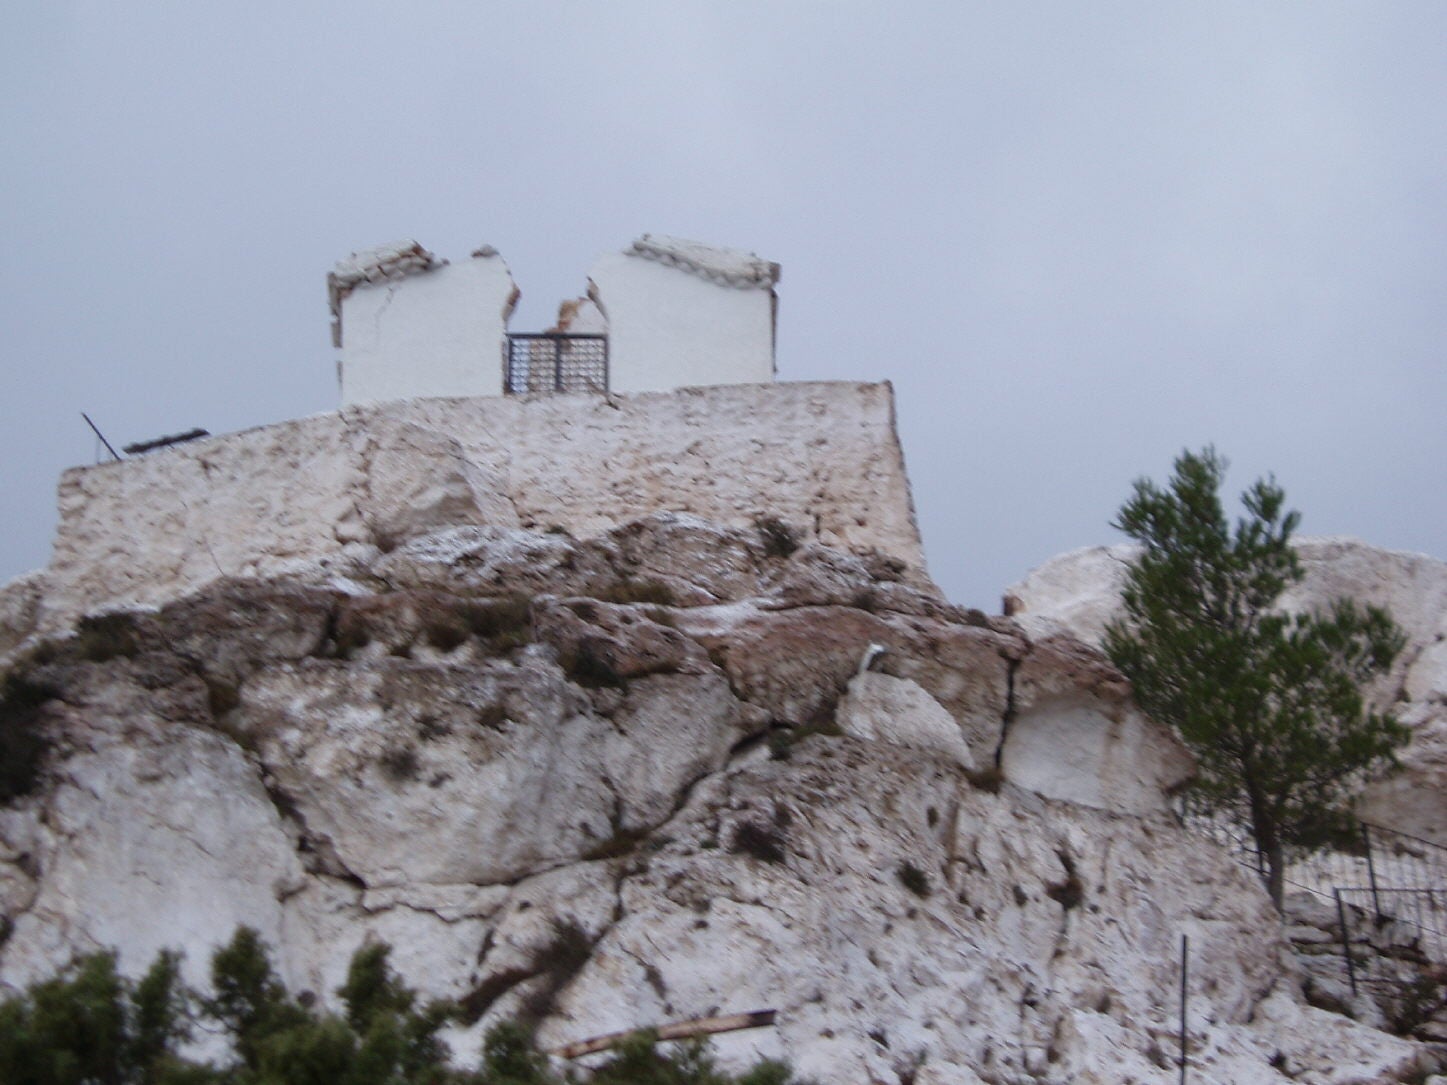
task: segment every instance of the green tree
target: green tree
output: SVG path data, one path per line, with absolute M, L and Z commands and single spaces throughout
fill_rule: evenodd
M 313 1023 L 313 1017 L 289 996 L 283 985 L 274 975 L 265 945 L 255 929 L 244 926 L 238 928 L 230 942 L 213 953 L 211 966 L 213 996 L 203 1001 L 203 1014 L 219 1023 L 229 1036 L 235 1053 L 245 1068 L 254 1072 L 261 1071 L 264 1056 L 274 1039 Z
M 559 1079 L 549 1070 L 546 1058 L 536 1050 L 531 1032 L 515 1022 L 502 1022 L 489 1029 L 484 1041 L 480 1078 L 484 1085 L 561 1085 Z
M 0 1001 L 0 1080 L 9 1085 L 202 1085 L 216 1080 L 210 1073 L 176 1058 L 173 1047 L 187 1036 L 184 986 L 180 982 L 177 955 L 162 952 L 144 977 L 134 985 L 118 974 L 113 951 L 84 956 L 67 973 L 33 984 L 25 993 Z
M 1279 596 L 1303 575 L 1290 541 L 1300 515 L 1285 509 L 1285 493 L 1271 478 L 1256 481 L 1241 497 L 1247 515 L 1228 525 L 1219 494 L 1227 464 L 1209 447 L 1199 453 L 1182 452 L 1167 490 L 1142 478 L 1112 524 L 1144 548 L 1129 568 L 1123 593 L 1125 618 L 1107 626 L 1106 653 L 1133 684 L 1136 700 L 1151 717 L 1174 727 L 1200 761 L 1195 790 L 1209 808 L 1248 825 L 1265 865 L 1271 899 L 1281 908 L 1287 846 L 1317 846 L 1343 825 L 1364 776 L 1390 763 L 1409 732 L 1389 714 L 1367 709 L 1363 689 L 1388 669 L 1406 641 L 1386 611 L 1338 599 L 1322 614 L 1287 614 L 1276 608 Z
M 431 1002 L 418 1009 L 416 995 L 390 970 L 386 944 L 365 945 L 353 956 L 345 983 L 337 990 L 346 1014 L 327 1013 L 291 997 L 273 971 L 266 946 L 254 929 L 240 926 L 231 941 L 212 954 L 212 997 L 202 998 L 184 986 L 178 953 L 162 952 L 142 979 L 133 983 L 118 973 L 114 951 L 89 955 L 58 976 L 35 983 L 21 994 L 0 999 L 0 1085 L 589 1085 L 802 1085 L 784 1064 L 764 1060 L 736 1079 L 715 1069 L 704 1044 L 692 1043 L 659 1053 L 649 1032 L 628 1039 L 596 1071 L 572 1070 L 560 1077 L 536 1048 L 532 1031 L 512 1021 L 495 1025 L 486 1036 L 479 1070 L 452 1069 L 438 1031 L 458 1015 L 454 1003 Z M 219 1066 L 186 1060 L 176 1050 L 190 1035 L 194 1005 L 200 1018 L 218 1024 L 231 1040 L 232 1056 Z

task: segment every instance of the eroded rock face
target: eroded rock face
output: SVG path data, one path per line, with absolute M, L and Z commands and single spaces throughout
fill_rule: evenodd
M 1325 609 L 1332 600 L 1343 596 L 1387 608 L 1407 636 L 1407 646 L 1372 696 L 1378 707 L 1390 708 L 1414 731 L 1410 745 L 1401 753 L 1402 769 L 1374 783 L 1364 796 L 1359 810 L 1367 820 L 1434 841 L 1447 842 L 1447 563 L 1422 555 L 1383 550 L 1346 538 L 1307 538 L 1296 544 L 1305 577 L 1282 597 L 1283 608 L 1300 611 Z M 1081 549 L 1052 559 L 1006 591 L 1006 610 L 1032 638 L 1063 632 L 1096 646 L 1102 642 L 1105 625 L 1120 614 L 1119 597 L 1131 546 Z
M 0 981 L 19 985 L 105 945 L 134 973 L 162 947 L 183 948 L 190 980 L 201 983 L 210 950 L 247 922 L 275 947 L 288 985 L 329 999 L 364 937 L 387 939 L 403 977 L 427 995 L 460 999 L 469 1021 L 454 1038 L 466 1058 L 489 1023 L 507 1016 L 537 1021 L 544 1044 L 715 1012 L 777 1008 L 777 1028 L 722 1039 L 726 1063 L 775 1054 L 822 1081 L 1173 1082 L 1180 936 L 1191 937 L 1192 1066 L 1203 1080 L 1243 1082 L 1396 1080 L 1424 1064 L 1420 1048 L 1302 1004 L 1279 923 L 1255 880 L 1163 812 L 1163 795 L 1189 767 L 1169 738 L 1133 713 L 1120 677 L 1095 651 L 1067 637 L 1032 641 L 1009 622 L 951 608 L 928 584 L 888 558 L 785 544 L 778 533 L 661 515 L 588 540 L 489 525 L 454 526 L 307 576 L 222 582 L 155 608 L 89 616 L 64 635 L 29 641 L 9 657 L 0 726 L 36 730 L 49 747 L 33 786 L 0 806 L 0 905 L 11 925 L 0 949 Z

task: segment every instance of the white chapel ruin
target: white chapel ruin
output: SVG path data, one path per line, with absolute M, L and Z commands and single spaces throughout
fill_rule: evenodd
M 418 397 L 488 396 L 569 392 L 650 392 L 691 386 L 768 383 L 775 377 L 774 342 L 779 266 L 748 253 L 647 233 L 622 252 L 601 257 L 589 273 L 587 296 L 562 303 L 558 324 L 548 332 L 531 335 L 509 333 L 508 324 L 520 294 L 504 261 L 490 245 L 453 265 L 411 240 L 358 252 L 336 265 L 328 280 L 343 407 Z
M 856 553 L 882 553 L 922 571 L 924 557 L 895 426 L 893 394 L 889 383 L 775 382 L 776 264 L 733 250 L 645 234 L 623 252 L 603 257 L 592 267 L 586 296 L 563 302 L 555 328 L 527 336 L 507 329 L 519 293 L 503 259 L 488 246 L 453 264 L 409 241 L 360 252 L 340 263 L 327 277 L 341 387 L 340 410 L 158 449 L 129 459 L 67 470 L 59 485 L 59 525 L 42 605 L 24 624 L 56 629 L 88 609 L 153 604 L 221 579 L 273 576 L 322 562 L 338 572 L 442 529 L 566 533 L 585 539 L 648 515 L 668 514 L 750 529 L 764 519 L 785 523 L 800 541 Z

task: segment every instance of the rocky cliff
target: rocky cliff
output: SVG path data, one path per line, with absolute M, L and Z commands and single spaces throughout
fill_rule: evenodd
M 106 946 L 134 973 L 163 948 L 183 949 L 189 981 L 203 985 L 208 954 L 244 922 L 274 947 L 287 985 L 330 1001 L 358 944 L 382 938 L 408 984 L 462 1005 L 454 1050 L 469 1057 L 490 1022 L 515 1017 L 537 1025 L 544 1046 L 715 1013 L 774 1009 L 775 1025 L 719 1040 L 726 1062 L 776 1055 L 826 1083 L 1165 1083 L 1178 1081 L 1183 938 L 1190 940 L 1184 1004 L 1192 1082 L 1419 1082 L 1436 1062 L 1430 1049 L 1307 1004 L 1291 947 L 1259 884 L 1226 851 L 1180 826 L 1168 798 L 1193 772 L 1187 751 L 1133 708 L 1125 683 L 1090 644 L 1090 630 L 1020 589 L 1012 619 L 953 608 L 926 577 L 887 385 L 814 384 L 692 389 L 662 395 L 406 401 L 318 416 L 67 473 L 60 485 L 61 525 L 51 566 L 0 589 L 0 986 L 18 987 Z M 1435 573 L 1405 566 L 1382 572 L 1422 606 L 1415 653 L 1385 695 L 1439 706 L 1443 594 Z M 1100 612 L 1102 583 L 1064 574 L 1074 593 Z
M 465 1052 L 498 1017 L 536 1020 L 544 1045 L 714 1012 L 776 1008 L 776 1026 L 720 1039 L 726 1061 L 775 1054 L 823 1082 L 1174 1083 L 1182 935 L 1190 937 L 1187 1019 L 1193 1082 L 1416 1081 L 1431 1063 L 1424 1048 L 1305 1004 L 1281 925 L 1254 879 L 1215 846 L 1179 828 L 1163 797 L 1191 771 L 1180 746 L 1134 711 L 1120 677 L 1085 643 L 950 607 L 917 569 L 893 556 L 829 548 L 772 519 L 744 528 L 661 512 L 588 538 L 494 526 L 437 527 L 280 574 L 218 579 L 150 606 L 92 613 L 21 643 L 6 660 L 1 725 L 13 751 L 37 753 L 31 774 L 9 765 L 0 828 L 1 978 L 18 985 L 99 946 L 119 946 L 123 966 L 137 970 L 161 947 L 181 948 L 198 983 L 209 949 L 248 922 L 276 947 L 288 984 L 328 999 L 359 942 L 385 938 L 409 984 L 462 1002 L 468 1017 L 452 1040 Z M 41 589 L 26 581 L 9 594 L 20 606 Z
M 1384 550 L 1350 538 L 1306 538 L 1296 543 L 1304 577 L 1282 597 L 1283 608 L 1296 611 L 1323 610 L 1336 598 L 1347 597 L 1387 608 L 1407 636 L 1407 645 L 1392 670 L 1373 692 L 1377 705 L 1392 708 L 1413 731 L 1412 743 L 1402 752 L 1402 768 L 1371 785 L 1360 807 L 1366 819 L 1434 841 L 1447 841 L 1447 563 L 1424 555 Z M 1120 613 L 1119 597 L 1127 563 L 1134 552 L 1130 546 L 1084 548 L 1053 559 L 1007 590 L 1004 607 L 1031 636 L 1070 635 L 1098 646 L 1106 624 Z

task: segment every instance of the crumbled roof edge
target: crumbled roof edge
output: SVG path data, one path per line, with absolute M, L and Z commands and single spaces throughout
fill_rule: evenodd
M 337 263 L 327 277 L 329 304 L 332 321 L 333 347 L 342 347 L 341 305 L 352 290 L 363 284 L 393 281 L 448 265 L 449 261 L 438 257 L 411 239 L 392 242 L 356 252 Z M 474 258 L 494 258 L 500 255 L 493 246 L 484 244 L 470 254 Z
M 643 234 L 625 251 L 626 255 L 641 257 L 694 274 L 716 284 L 740 288 L 770 288 L 780 280 L 780 265 L 759 258 L 756 254 L 706 245 L 699 242 L 662 235 Z

